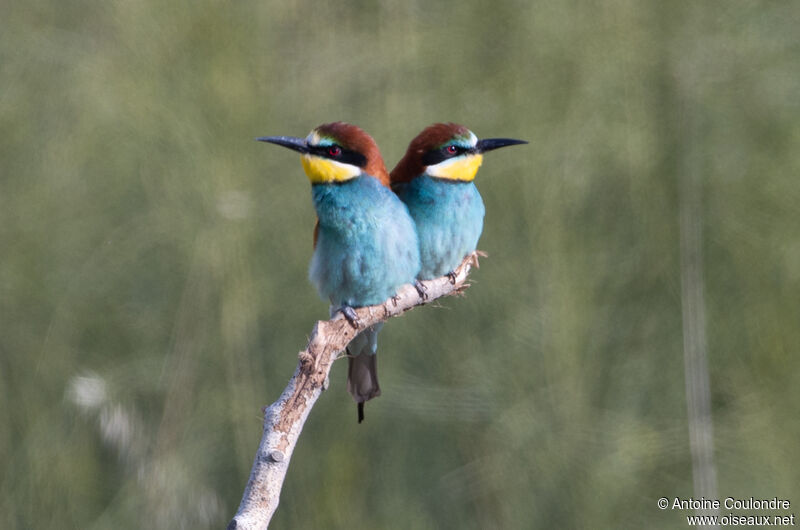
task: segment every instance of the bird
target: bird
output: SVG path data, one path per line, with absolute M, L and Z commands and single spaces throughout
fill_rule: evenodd
M 420 247 L 421 267 L 418 280 L 426 280 L 445 275 L 455 281 L 454 269 L 459 265 L 465 256 L 476 250 L 478 241 L 482 232 L 485 209 L 480 193 L 473 182 L 483 158 L 483 153 L 503 147 L 528 143 L 527 141 L 507 138 L 480 139 L 465 126 L 453 123 L 436 123 L 424 129 L 411 141 L 405 154 L 390 173 L 390 187 L 407 206 L 416 226 Z
M 300 153 L 302 166 L 311 183 L 312 200 L 317 216 L 313 239 L 314 248 L 309 267 L 309 278 L 323 299 L 329 300 L 331 317 L 340 310 L 354 327 L 358 318 L 353 308 L 378 304 L 394 296 L 401 285 L 415 282 L 420 268 L 419 247 L 414 223 L 406 207 L 389 188 L 389 175 L 379 149 L 372 137 L 359 127 L 342 121 L 319 125 L 305 138 L 286 136 L 265 136 L 257 140 L 282 146 Z M 377 336 L 383 323 L 366 329 L 354 338 L 347 347 L 348 369 L 347 389 L 357 404 L 358 423 L 364 420 L 364 403 L 381 394 L 377 373 Z

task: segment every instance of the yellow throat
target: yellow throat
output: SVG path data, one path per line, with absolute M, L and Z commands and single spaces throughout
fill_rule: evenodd
M 444 161 L 428 167 L 426 171 L 431 176 L 444 179 L 463 181 L 473 181 L 482 161 L 483 157 L 482 154 L 469 154 Z
M 309 154 L 304 154 L 301 158 L 301 162 L 305 172 L 312 183 L 323 183 L 342 182 L 356 177 L 362 172 L 359 168 L 350 164 L 346 164 L 325 158 Z

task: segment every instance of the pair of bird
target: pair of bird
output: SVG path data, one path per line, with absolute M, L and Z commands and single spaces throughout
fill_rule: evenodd
M 452 273 L 465 256 L 475 250 L 483 227 L 484 205 L 473 180 L 486 151 L 527 142 L 508 138 L 478 139 L 467 127 L 451 123 L 430 125 L 412 140 L 405 155 L 389 174 L 375 140 L 360 128 L 342 121 L 318 126 L 305 138 L 282 136 L 261 137 L 257 140 L 279 145 L 301 153 L 301 163 L 312 185 L 312 197 L 318 218 L 314 233 L 314 248 L 309 275 L 322 297 L 331 302 L 331 315 L 340 310 L 352 322 L 356 316 L 353 308 L 381 303 L 395 294 L 401 285 Z M 380 324 L 362 331 L 348 346 L 348 389 L 358 406 L 358 422 L 364 421 L 364 402 L 380 395 L 376 365 L 377 335 L 381 328 Z

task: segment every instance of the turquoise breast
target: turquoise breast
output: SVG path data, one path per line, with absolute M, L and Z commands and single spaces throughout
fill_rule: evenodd
M 377 304 L 394 295 L 401 285 L 413 282 L 420 268 L 419 246 L 414 224 L 405 205 L 374 177 L 363 174 L 353 179 L 337 184 L 316 184 L 312 186 L 312 198 L 319 220 L 318 238 L 309 269 L 309 277 L 323 298 L 327 299 L 335 306 L 349 305 L 354 307 Z
M 482 231 L 485 208 L 477 188 L 474 183 L 433 178 L 426 174 L 405 183 L 396 184 L 394 190 L 406 205 L 416 225 L 420 248 L 421 267 L 419 278 L 425 280 L 444 275 L 457 267 L 466 255 L 475 250 Z

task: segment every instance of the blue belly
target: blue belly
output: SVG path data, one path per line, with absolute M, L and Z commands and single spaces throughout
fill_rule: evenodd
M 419 278 L 425 280 L 444 275 L 457 267 L 466 255 L 475 250 L 482 231 L 485 208 L 476 186 L 471 182 L 453 182 L 424 175 L 414 179 L 410 182 L 396 185 L 395 192 L 407 206 L 412 217 L 416 224 L 420 247 L 421 268 Z
M 364 175 L 340 184 L 317 184 L 312 186 L 312 198 L 320 222 L 317 243 L 310 265 L 309 276 L 323 298 L 327 299 L 335 306 L 349 305 L 355 307 L 380 303 L 394 295 L 401 285 L 412 282 L 417 275 L 420 265 L 418 241 L 414 225 L 405 206 L 392 192 L 371 176 Z

